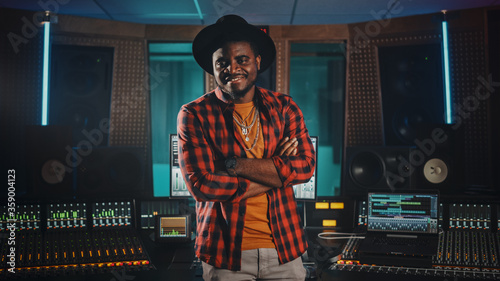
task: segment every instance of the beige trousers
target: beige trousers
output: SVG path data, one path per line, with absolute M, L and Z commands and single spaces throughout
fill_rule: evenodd
M 236 272 L 225 269 L 220 269 L 216 268 L 211 265 L 202 262 L 203 272 L 203 277 L 205 281 L 221 281 L 266 280 L 279 280 L 300 281 L 304 281 L 306 276 L 306 271 L 303 265 L 300 257 L 288 263 L 280 265 L 279 263 L 276 249 L 261 248 L 261 249 L 246 250 L 242 252 L 242 257 L 241 270 Z

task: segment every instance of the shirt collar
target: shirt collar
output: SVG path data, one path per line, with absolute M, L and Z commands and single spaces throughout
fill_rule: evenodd
M 215 90 L 215 93 L 218 99 L 227 104 L 232 103 L 232 101 L 226 97 L 220 88 L 221 87 L 217 87 Z
M 234 104 L 231 99 L 227 98 L 219 87 L 218 86 L 215 90 L 215 94 L 218 99 L 218 100 L 222 102 L 222 109 L 225 110 L 229 108 L 234 109 Z M 259 87 L 256 86 L 255 89 L 254 101 L 258 104 L 262 103 L 263 101 L 262 94 Z

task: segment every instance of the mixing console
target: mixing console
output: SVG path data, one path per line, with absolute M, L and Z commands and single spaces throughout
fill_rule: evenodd
M 146 270 L 154 268 L 136 231 L 132 226 L 132 210 L 130 201 L 118 201 L 116 202 L 95 202 L 88 204 L 82 202 L 64 203 L 32 204 L 17 205 L 15 217 L 7 213 L 5 208 L 1 215 L 0 230 L 0 279 L 26 278 L 33 279 L 41 277 L 75 274 L 102 273 L 111 272 L 115 270 Z M 16 227 L 14 232 L 11 226 L 10 222 L 14 222 Z M 9 261 L 14 265 L 9 267 Z M 15 271 L 14 275 L 8 270 Z
M 497 222 L 492 220 L 492 214 L 499 215 L 500 206 L 487 204 L 459 203 L 441 204 L 439 243 L 435 254 L 432 258 L 432 268 L 420 268 L 395 266 L 385 263 L 382 258 L 378 264 L 360 264 L 358 249 L 362 240 L 358 237 L 352 237 L 344 244 L 340 260 L 327 266 L 323 280 L 328 280 L 329 275 L 335 274 L 335 278 L 339 278 L 339 274 L 345 272 L 361 274 L 355 277 L 351 276 L 345 278 L 357 279 L 361 280 L 367 278 L 378 280 L 374 276 L 382 276 L 376 275 L 382 273 L 386 281 L 388 274 L 395 274 L 430 278 L 435 276 L 439 280 L 450 277 L 460 280 L 481 279 L 495 280 L 500 279 L 500 264 L 498 255 L 500 250 L 500 232 L 496 231 L 498 227 Z M 358 202 L 357 231 L 364 231 L 366 227 L 366 202 Z

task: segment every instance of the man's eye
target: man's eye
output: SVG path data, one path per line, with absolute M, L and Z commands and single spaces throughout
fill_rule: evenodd
M 218 67 L 223 67 L 227 65 L 226 63 L 222 61 L 218 61 L 217 64 Z

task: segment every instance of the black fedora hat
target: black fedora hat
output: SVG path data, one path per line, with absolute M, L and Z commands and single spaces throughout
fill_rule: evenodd
M 224 39 L 229 36 L 234 35 L 254 43 L 258 47 L 258 51 L 261 57 L 261 61 L 259 73 L 264 71 L 271 65 L 275 58 L 276 54 L 275 46 L 273 41 L 265 32 L 251 24 L 241 17 L 236 15 L 226 15 L 218 19 L 216 23 L 208 26 L 201 30 L 194 39 L 192 47 L 193 55 L 198 64 L 208 73 L 213 75 L 212 55 L 221 45 Z

